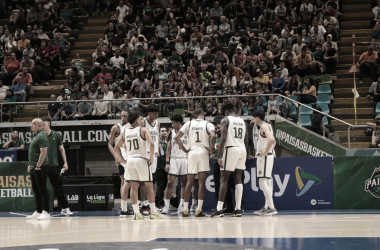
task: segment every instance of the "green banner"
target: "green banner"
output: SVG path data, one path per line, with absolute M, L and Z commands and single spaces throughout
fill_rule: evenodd
M 27 173 L 28 162 L 11 162 L 7 163 L 0 163 L 0 211 L 3 212 L 28 211 L 35 211 L 35 201 L 30 176 L 28 172 Z M 50 198 L 50 202 L 51 210 L 53 207 L 53 190 L 49 181 L 48 182 L 48 187 Z
M 351 157 L 333 157 L 334 193 L 334 209 L 380 209 L 380 156 L 353 156 Z
M 334 156 L 346 156 L 346 151 L 343 147 L 336 144 L 330 140 L 319 136 L 315 134 L 309 130 L 298 126 L 291 122 L 283 118 L 276 116 L 275 124 L 274 129 L 275 138 L 278 145 L 287 149 L 292 152 L 298 156 L 313 156 L 317 157 Z

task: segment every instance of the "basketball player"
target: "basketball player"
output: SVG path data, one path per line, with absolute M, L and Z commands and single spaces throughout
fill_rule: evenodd
M 265 216 L 270 215 L 274 215 L 278 213 L 274 206 L 273 199 L 273 192 L 270 181 L 267 181 L 271 179 L 274 157 L 274 147 L 276 143 L 271 126 L 264 121 L 265 117 L 264 111 L 260 110 L 256 110 L 253 114 L 253 118 L 255 125 L 260 126 L 259 134 L 259 138 L 257 144 L 257 150 L 256 154 L 257 160 L 257 176 L 259 179 L 259 185 L 265 196 L 266 204 L 257 214 Z
M 114 149 L 115 150 L 117 162 L 121 162 L 125 166 L 129 179 L 127 179 L 131 184 L 131 197 L 135 220 L 143 220 L 144 216 L 140 213 L 137 201 L 138 199 L 138 195 L 139 183 L 144 182 L 146 187 L 148 199 L 149 199 L 151 210 L 150 219 L 162 219 L 166 217 L 156 210 L 153 186 L 153 179 L 149 164 L 153 164 L 154 152 L 154 143 L 148 129 L 140 126 L 142 118 L 140 112 L 136 111 L 129 113 L 128 120 L 131 126 L 127 128 L 125 128 L 121 135 L 119 140 Z M 120 152 L 120 148 L 126 142 L 125 148 L 127 155 L 127 159 L 123 158 Z M 149 145 L 149 159 L 147 153 L 147 145 Z
M 142 127 L 146 127 L 150 133 L 154 143 L 154 155 L 153 162 L 150 166 L 153 175 L 156 171 L 157 165 L 157 157 L 159 157 L 159 123 L 157 119 L 158 117 L 158 106 L 153 104 L 148 106 L 147 110 L 148 114 L 148 116 L 143 119 L 142 123 Z M 150 209 L 148 200 L 146 198 L 146 189 L 144 183 L 142 183 L 140 187 L 140 197 L 142 201 L 143 205 L 141 209 L 144 216 L 149 216 Z M 148 155 L 149 153 L 149 147 L 148 149 Z
M 214 125 L 204 120 L 205 116 L 203 109 L 197 109 L 193 112 L 196 119 L 185 123 L 176 137 L 175 140 L 181 149 L 186 153 L 188 153 L 188 172 L 185 193 L 184 210 L 182 216 L 187 218 L 189 215 L 189 201 L 191 193 L 191 189 L 193 185 L 195 176 L 198 174 L 199 191 L 198 192 L 198 205 L 196 213 L 196 217 L 204 217 L 205 215 L 202 210 L 204 196 L 205 194 L 205 184 L 207 173 L 210 172 L 209 157 L 212 154 L 216 138 Z M 189 149 L 186 149 L 180 139 L 188 133 Z M 211 146 L 209 142 L 211 137 Z
M 63 185 L 62 181 L 58 167 L 58 154 L 57 150 L 59 149 L 64 163 L 63 166 L 64 171 L 68 171 L 68 166 L 65 151 L 62 140 L 62 137 L 60 133 L 58 133 L 50 128 L 51 124 L 51 117 L 45 116 L 40 119 L 42 119 L 44 123 L 44 132 L 48 138 L 48 149 L 47 156 L 49 163 L 49 169 L 47 174 L 54 189 L 57 195 L 58 200 L 62 208 L 61 213 L 67 216 L 72 216 L 73 214 L 68 206 L 68 202 L 65 194 L 63 189 Z
M 125 179 L 129 179 L 128 174 L 120 163 L 120 162 L 115 162 L 118 167 L 121 184 L 120 190 L 121 198 L 121 208 L 120 217 L 125 217 L 129 215 L 133 215 L 133 212 L 128 210 L 127 204 L 129 189 L 130 191 L 130 183 L 126 182 L 125 183 Z M 114 144 L 116 145 L 121 135 L 125 128 L 131 126 L 128 122 L 128 111 L 121 111 L 121 122 L 114 125 L 111 129 L 108 145 L 109 150 L 114 157 L 116 161 L 116 155 L 114 151 Z M 121 153 L 125 159 L 126 157 L 126 153 L 124 149 L 124 144 L 121 148 Z
M 226 116 L 228 116 L 221 121 L 221 136 L 218 153 L 218 160 L 221 170 L 220 186 L 217 209 L 212 211 L 211 217 L 224 217 L 223 206 L 225 197 L 227 190 L 228 180 L 232 172 L 235 184 L 235 198 L 236 204 L 235 209 L 230 215 L 234 217 L 241 217 L 241 201 L 243 192 L 242 173 L 245 169 L 245 165 L 247 156 L 248 135 L 244 120 L 235 113 L 235 106 L 231 103 L 226 103 L 223 108 Z
M 161 213 L 168 213 L 170 204 L 170 199 L 172 192 L 172 188 L 174 184 L 177 175 L 181 183 L 181 196 L 180 203 L 178 207 L 178 213 L 182 213 L 184 206 L 184 193 L 186 185 L 187 179 L 187 157 L 185 152 L 180 149 L 174 138 L 176 137 L 183 125 L 183 119 L 182 115 L 178 114 L 174 114 L 170 119 L 172 124 L 173 130 L 170 131 L 169 137 L 166 155 L 166 165 L 165 170 L 168 174 L 168 180 L 166 189 L 165 194 L 165 200 L 164 198 L 165 205 Z M 185 148 L 188 149 L 188 137 L 186 133 L 180 140 Z

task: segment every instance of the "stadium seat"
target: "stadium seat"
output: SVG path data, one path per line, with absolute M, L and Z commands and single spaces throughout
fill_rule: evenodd
M 301 119 L 296 123 L 299 125 L 306 127 L 311 127 L 311 121 L 310 116 L 301 116 Z
M 290 108 L 292 112 L 291 116 L 296 118 L 298 115 L 297 109 L 295 105 L 291 103 L 289 103 L 289 110 Z
M 307 115 L 309 116 L 313 114 L 313 110 L 311 109 L 309 109 L 312 108 L 313 107 L 309 104 L 306 105 L 310 108 L 308 108 L 304 106 L 301 106 L 300 112 L 303 117 L 303 115 Z
M 331 92 L 331 88 L 330 85 L 326 84 L 327 85 L 320 85 L 318 88 L 317 94 L 319 95 L 322 94 L 329 94 L 330 96 Z
M 289 98 L 293 100 L 297 101 L 297 96 L 291 95 Z
M 248 111 L 247 107 L 242 107 L 243 115 L 243 116 L 247 116 L 248 115 Z
M 321 108 L 323 113 L 331 114 L 330 113 L 330 112 L 329 108 L 327 104 L 316 104 L 318 105 L 316 106 Z
M 376 105 L 375 113 L 378 113 L 376 114 L 380 113 L 380 103 L 379 101 Z
M 306 75 L 304 78 L 305 82 L 307 79 L 311 79 L 310 78 L 314 80 L 316 79 L 316 76 L 314 75 Z
M 262 97 L 262 105 L 264 108 L 264 110 L 266 110 L 268 105 L 266 97 Z
M 263 110 L 264 112 L 264 107 L 262 106 L 257 106 L 257 110 Z
M 329 125 L 328 119 L 326 115 L 324 118 L 324 124 L 325 126 Z
M 333 82 L 332 83 L 332 79 L 331 75 L 321 75 L 321 77 L 322 83 L 320 84 L 332 84 Z
M 323 95 L 318 95 L 317 98 L 317 104 L 331 104 L 329 95 L 325 94 L 321 94 Z
M 281 96 L 277 96 L 277 101 L 279 106 L 282 105 L 282 97 Z
M 183 116 L 184 118 L 185 116 L 185 110 L 183 109 L 174 109 L 173 112 L 173 116 L 175 114 L 179 114 Z

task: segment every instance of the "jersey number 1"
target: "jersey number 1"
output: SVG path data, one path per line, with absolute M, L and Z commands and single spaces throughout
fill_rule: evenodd
M 126 141 L 129 143 L 129 147 L 131 151 L 132 149 L 132 143 L 133 145 L 134 150 L 138 150 L 139 148 L 139 144 L 137 139 L 132 139 L 134 140 L 130 140 Z
M 242 139 L 242 135 L 243 129 L 241 128 L 236 129 L 238 128 L 234 128 L 235 134 L 235 138 L 237 138 Z
M 196 132 L 197 138 L 196 142 L 201 142 L 199 138 L 199 132 Z

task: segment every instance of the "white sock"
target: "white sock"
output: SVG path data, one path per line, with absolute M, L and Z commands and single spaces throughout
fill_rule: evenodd
M 140 213 L 138 204 L 132 204 L 133 209 L 135 214 Z
M 272 179 L 267 179 L 268 184 L 271 190 L 271 193 L 273 193 L 273 186 Z M 264 206 L 267 210 L 268 206 L 267 201 L 265 198 L 265 206 Z
M 259 184 L 260 188 L 263 192 L 266 200 L 266 205 L 270 208 L 274 208 L 273 199 L 273 194 L 272 190 L 268 184 L 268 179 L 264 178 L 260 178 L 259 180 Z
M 169 207 L 170 205 L 170 200 L 168 199 L 164 199 L 165 205 L 165 207 Z
M 151 213 L 156 213 L 157 210 L 156 209 L 155 203 L 149 203 L 151 211 Z
M 235 210 L 241 210 L 241 203 L 243 191 L 243 184 L 238 184 L 236 185 L 235 186 L 235 199 L 236 203 Z
M 224 202 L 218 201 L 217 207 L 217 211 L 221 211 L 223 208 L 223 206 Z
M 144 203 L 145 206 L 148 206 L 149 205 L 149 201 L 147 200 L 145 200 Z
M 197 210 L 202 211 L 203 201 L 204 200 L 198 200 L 198 203 Z
M 192 204 L 195 205 L 197 204 L 197 200 L 196 199 L 192 199 Z
M 184 202 L 184 210 L 190 210 L 188 209 L 189 205 L 189 202 Z
M 122 212 L 123 210 L 124 212 L 127 211 L 128 207 L 128 201 L 124 200 L 122 200 L 121 203 Z
M 184 199 L 180 199 L 180 205 L 183 205 L 184 203 Z

